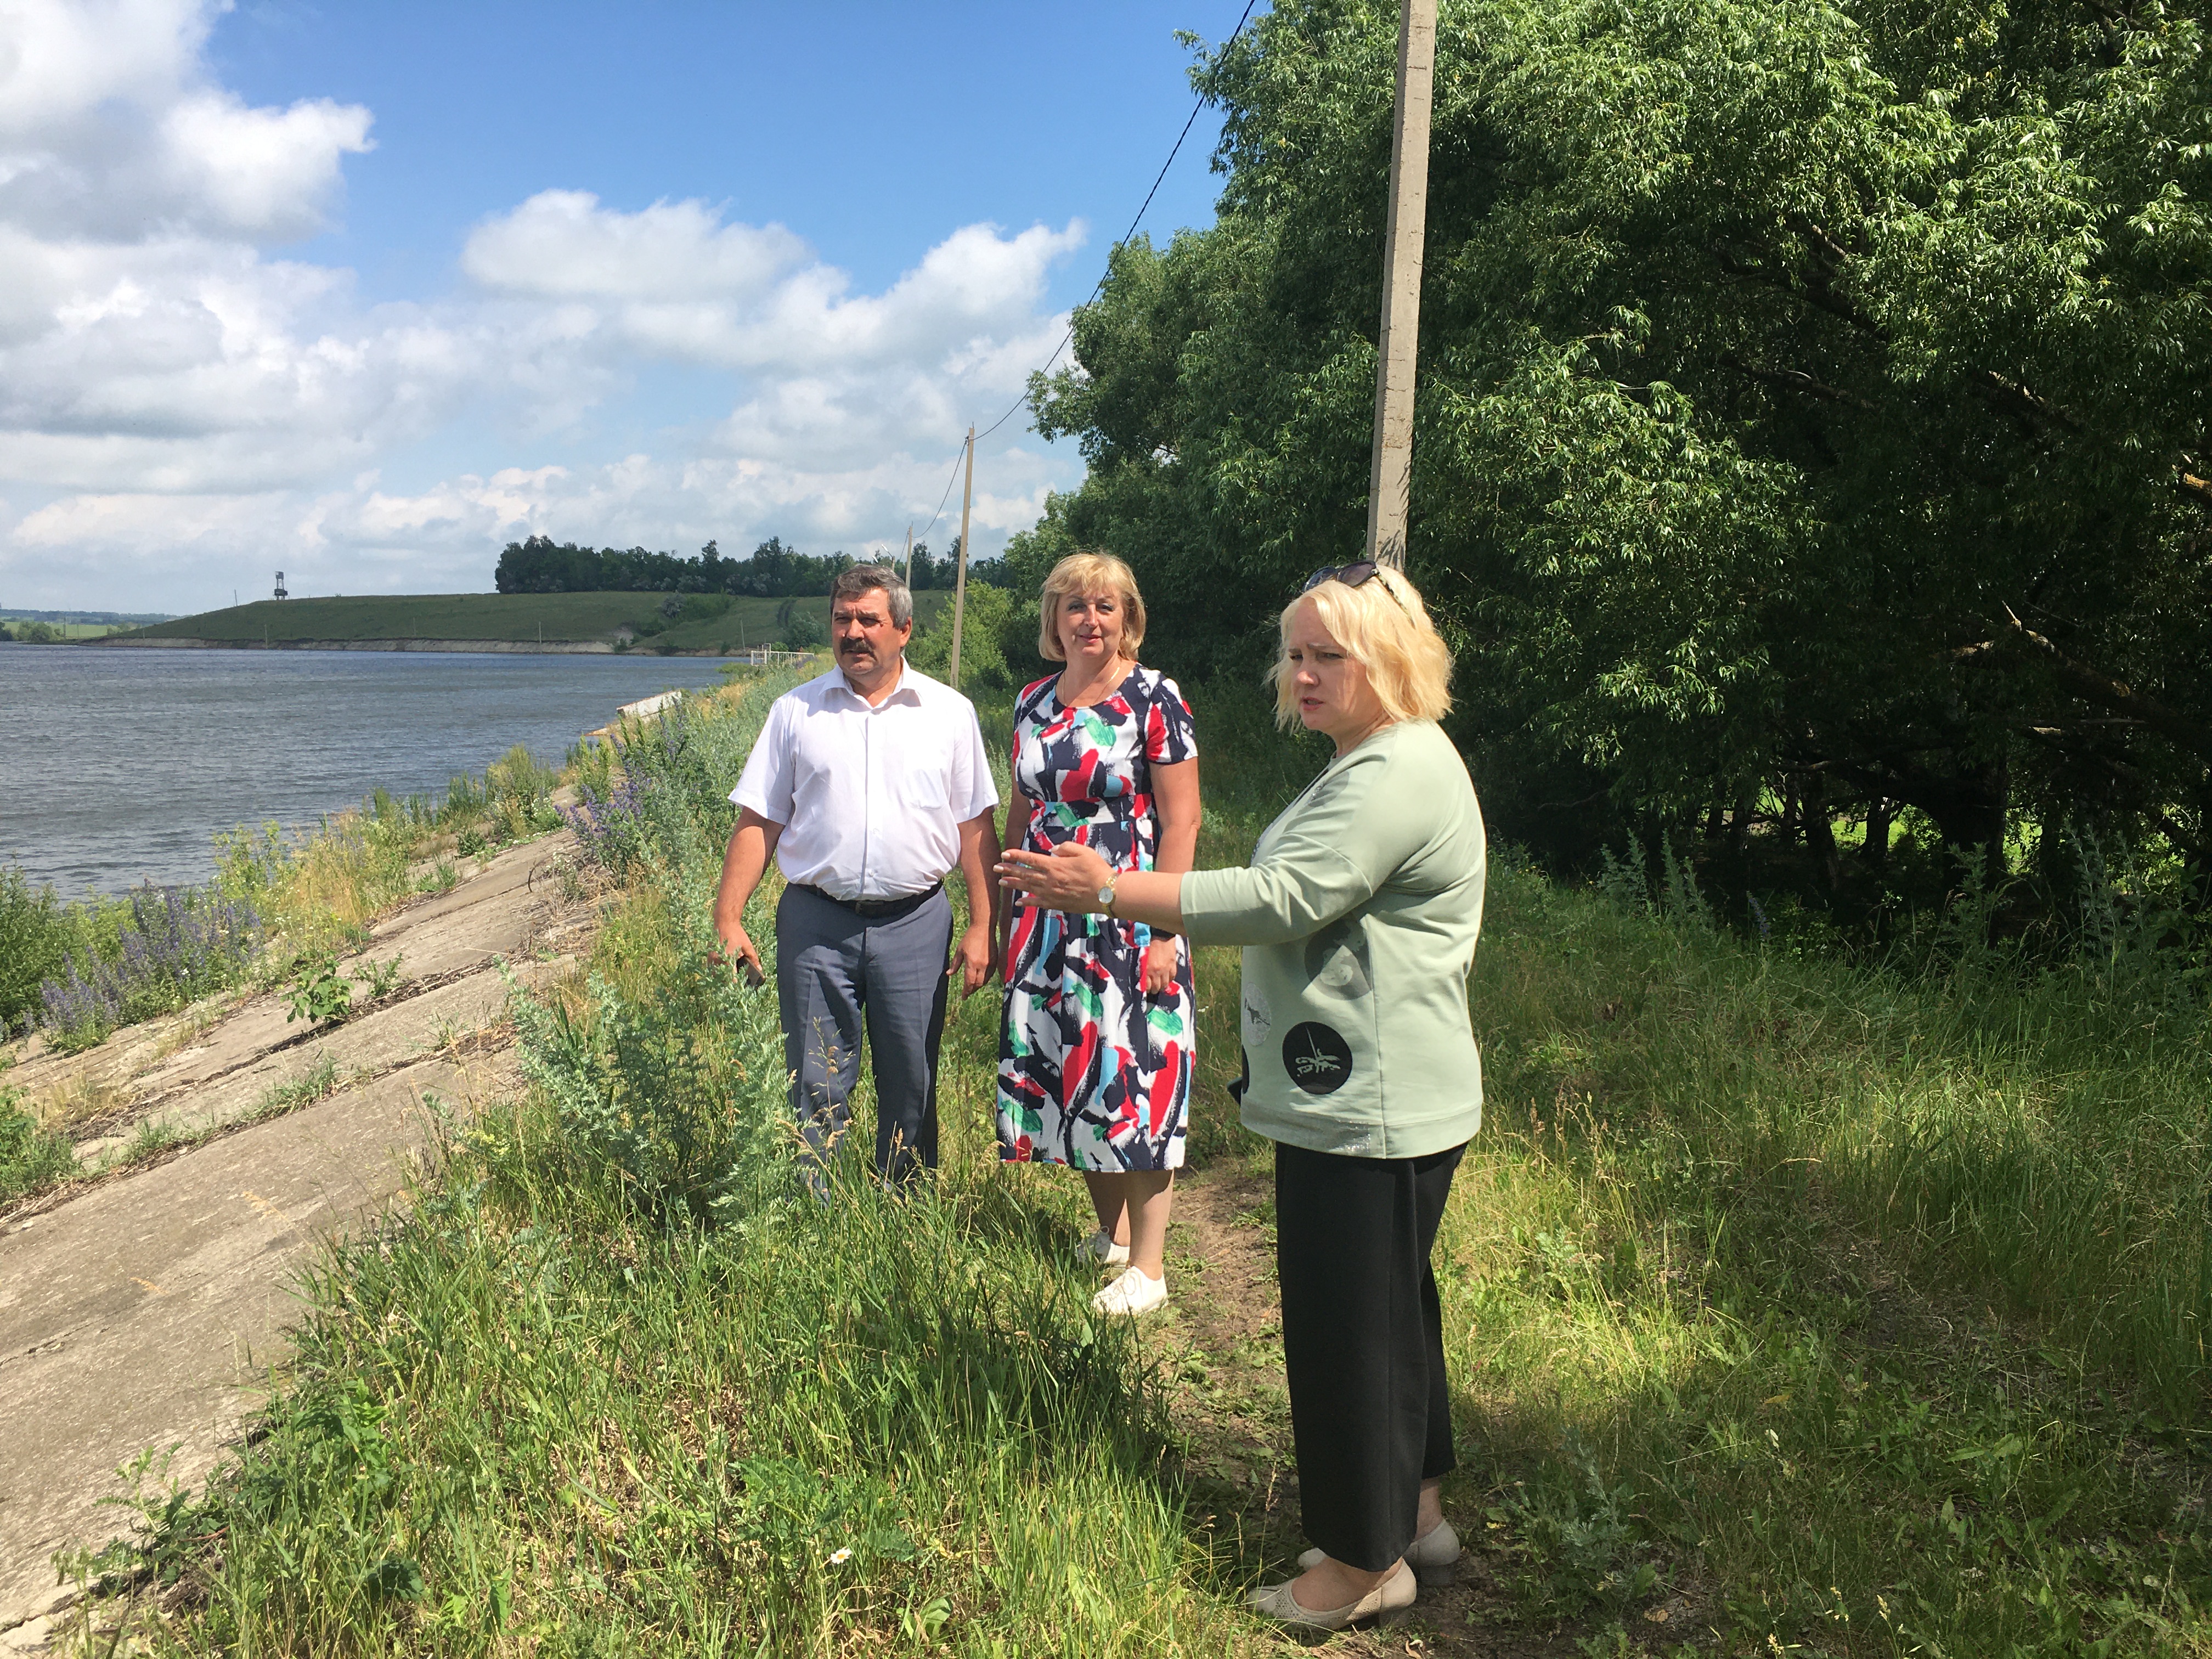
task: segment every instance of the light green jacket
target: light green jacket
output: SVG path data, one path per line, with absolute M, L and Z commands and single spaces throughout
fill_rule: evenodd
M 1433 721 L 1393 724 L 1333 762 L 1261 836 L 1250 867 L 1188 872 L 1179 889 L 1187 933 L 1194 944 L 1243 944 L 1242 1028 L 1246 1073 L 1241 1113 L 1245 1126 L 1277 1142 L 1335 1154 L 1378 1158 L 1417 1157 L 1465 1143 L 1480 1127 L 1482 1102 L 1480 1058 L 1469 1021 L 1467 981 L 1480 926 L 1486 878 L 1486 836 L 1475 793 L 1461 756 Z

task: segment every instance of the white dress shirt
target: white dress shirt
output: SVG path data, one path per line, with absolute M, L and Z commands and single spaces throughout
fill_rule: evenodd
M 927 890 L 958 862 L 957 825 L 996 808 L 998 799 L 975 708 L 964 696 L 902 663 L 898 685 L 872 708 L 836 669 L 783 695 L 774 703 L 730 800 L 783 826 L 775 853 L 787 881 L 816 886 L 839 900 L 877 902 Z

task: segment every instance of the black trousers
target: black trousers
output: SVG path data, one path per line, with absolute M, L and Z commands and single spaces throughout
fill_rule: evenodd
M 1322 1153 L 1277 1143 L 1276 1212 L 1285 1352 L 1304 1528 L 1311 1541 L 1336 1560 L 1367 1571 L 1381 1571 L 1398 1559 L 1414 1539 L 1420 1485 L 1455 1467 L 1438 1294 L 1429 1256 L 1464 1146 L 1419 1158 L 1378 1159 Z

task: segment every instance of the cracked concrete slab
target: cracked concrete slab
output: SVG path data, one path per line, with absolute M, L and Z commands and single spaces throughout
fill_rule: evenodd
M 95 1547 L 129 1530 L 129 1514 L 99 1501 L 124 1492 L 115 1471 L 146 1449 L 167 1460 L 167 1478 L 194 1486 L 204 1479 L 285 1358 L 299 1274 L 329 1239 L 389 1209 L 431 1133 L 430 1095 L 467 1111 L 518 1085 L 506 1044 L 504 957 L 526 983 L 540 984 L 574 970 L 599 915 L 559 867 L 574 847 L 566 833 L 504 852 L 480 872 L 376 924 L 368 957 L 404 953 L 407 978 L 396 994 L 343 1024 L 304 1035 L 274 996 L 252 998 L 179 1048 L 177 1020 L 121 1033 L 88 1054 L 34 1057 L 8 1075 L 38 1097 L 106 1101 L 97 1129 L 112 1145 L 149 1120 L 200 1142 L 186 1150 L 50 1194 L 0 1219 L 0 1653 L 35 1650 L 58 1626 L 55 1552 L 70 1546 Z M 271 1091 L 296 1083 L 328 1060 L 337 1091 L 278 1115 L 266 1115 Z

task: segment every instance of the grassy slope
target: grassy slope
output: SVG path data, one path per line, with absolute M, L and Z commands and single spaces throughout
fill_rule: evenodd
M 61 636 L 59 642 L 97 639 L 111 633 L 132 631 L 127 625 L 70 622 L 45 624 Z M 25 626 L 27 619 L 0 618 L 0 628 L 13 629 Z
M 2203 1221 L 2212 1173 L 2200 1120 L 2212 1083 L 2200 1008 L 2158 1013 L 2125 967 L 2027 984 L 1969 950 L 1937 975 L 1887 976 L 1553 885 L 1501 861 L 1474 995 L 1488 1069 L 1488 1124 L 1464 1166 L 1438 1252 L 1463 1456 L 1446 1506 L 1480 1556 L 1480 1628 L 1406 1626 L 1353 1651 L 2059 1655 L 2207 1651 Z M 990 1123 L 996 999 L 959 1006 L 947 1034 L 946 1176 L 934 1196 L 901 1206 L 860 1190 L 826 1211 L 785 1197 L 772 1001 L 697 967 L 716 839 L 678 816 L 593 961 L 605 988 L 531 1018 L 542 1092 L 465 1133 L 409 1228 L 337 1256 L 317 1287 L 297 1389 L 271 1412 L 270 1435 L 161 1545 L 179 1649 L 240 1651 L 1207 1653 L 1277 1649 L 1235 1608 L 1237 1585 L 1301 1542 L 1268 1531 L 1255 1493 L 1178 1471 L 1259 1463 L 1237 1436 L 1281 1437 L 1280 1395 L 1223 1400 L 1165 1325 L 1139 1354 L 1086 1323 L 1066 1247 L 1085 1227 L 1073 1182 L 994 1163 Z M 1246 699 L 1201 708 L 1210 796 L 1201 863 L 1232 859 L 1309 764 Z M 1199 1180 L 1265 1159 L 1221 1098 L 1234 1065 L 1235 952 L 1200 959 L 1203 1077 L 1192 1145 Z M 731 1224 L 702 1231 L 640 1203 L 684 1170 L 749 1171 L 713 1191 Z M 736 721 L 647 798 L 710 799 L 748 731 Z M 1202 1263 L 1186 1263 L 1183 1296 L 1204 1297 Z M 647 1102 L 660 1141 L 635 1139 Z
M 664 594 L 610 592 L 532 595 L 466 594 L 324 598 L 258 601 L 137 629 L 133 636 L 191 638 L 229 641 L 340 641 L 403 638 L 574 641 L 608 639 L 624 624 L 635 629 L 656 618 Z M 677 624 L 639 644 L 639 649 L 667 647 L 690 650 L 761 643 L 775 638 L 781 599 L 740 599 L 720 617 Z M 930 592 L 917 596 L 917 611 L 926 621 L 950 596 Z M 827 622 L 828 600 L 815 598 L 798 602 Z

